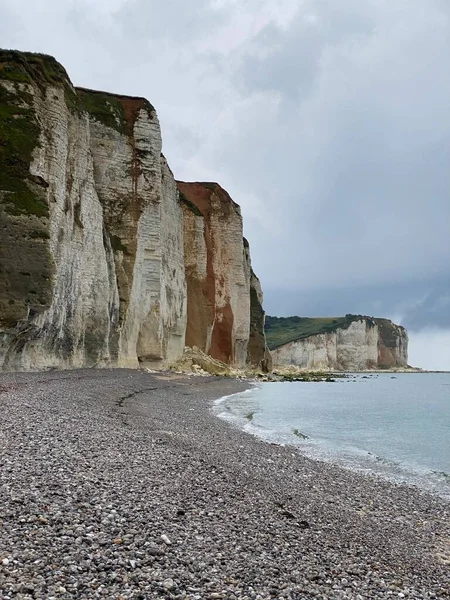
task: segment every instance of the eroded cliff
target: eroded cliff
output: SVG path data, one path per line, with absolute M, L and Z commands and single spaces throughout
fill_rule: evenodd
M 274 365 L 293 365 L 307 369 L 317 369 L 355 371 L 374 369 L 387 369 L 406 368 L 408 355 L 408 337 L 405 329 L 387 319 L 348 315 L 347 317 L 332 319 L 299 319 L 296 336 L 296 324 L 288 318 L 293 324 L 283 332 L 283 319 L 276 319 L 276 323 L 269 318 L 268 325 L 268 334 Z M 271 323 L 274 328 L 272 336 L 270 332 Z M 283 342 L 283 336 L 287 336 L 288 341 Z M 318 332 L 312 333 L 315 328 Z
M 150 366 L 157 369 L 176 361 L 183 353 L 187 329 L 189 341 L 197 341 L 195 331 L 202 331 L 201 348 L 208 345 L 223 360 L 243 367 L 246 363 L 250 324 L 251 268 L 228 249 L 229 242 L 243 254 L 242 225 L 239 208 L 230 200 L 212 203 L 201 227 L 204 240 L 213 240 L 215 251 L 207 253 L 198 240 L 198 254 L 185 252 L 190 220 L 181 204 L 176 182 L 161 151 L 161 132 L 156 112 L 147 100 L 74 88 L 63 67 L 49 56 L 0 50 L 0 300 L 0 369 L 32 369 L 92 366 Z M 212 285 L 229 298 L 211 306 L 211 320 L 207 310 L 190 308 L 188 320 L 186 275 L 195 269 L 219 280 Z M 226 219 L 229 238 L 217 236 L 217 225 Z M 207 290 L 205 302 L 214 298 Z
M 242 218 L 240 208 L 222 187 L 214 183 L 188 183 L 178 181 L 178 187 L 180 191 L 184 214 L 184 245 L 186 269 L 188 321 L 186 335 L 186 345 L 196 346 L 216 359 L 240 368 L 247 364 L 266 370 L 270 368 L 270 355 L 265 344 L 264 327 L 264 313 L 262 309 L 262 294 L 259 282 L 252 270 L 248 243 L 243 237 Z

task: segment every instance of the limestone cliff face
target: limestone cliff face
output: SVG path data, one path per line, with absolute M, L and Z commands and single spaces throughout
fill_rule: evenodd
M 265 372 L 270 372 L 272 369 L 272 357 L 267 346 L 264 331 L 265 313 L 263 309 L 263 295 L 261 286 L 258 278 L 251 267 L 248 241 L 244 239 L 244 245 L 246 253 L 246 259 L 250 267 L 250 330 L 247 354 L 247 362 L 252 365 L 260 368 Z
M 147 100 L 74 88 L 62 66 L 49 56 L 0 50 L 0 285 L 0 369 L 30 369 L 93 366 L 164 367 L 180 358 L 185 346 L 185 337 L 225 361 L 240 366 L 246 365 L 250 327 L 251 266 L 243 257 L 242 223 L 239 209 L 217 185 L 201 219 L 182 206 L 177 185 L 163 155 L 160 126 L 154 109 Z M 207 274 L 203 298 L 205 306 L 190 306 L 188 323 L 186 273 Z
M 293 365 L 309 369 L 332 369 L 350 371 L 357 371 L 369 369 L 387 369 L 407 367 L 407 353 L 408 337 L 405 329 L 386 319 L 361 318 L 352 322 L 348 327 L 338 328 L 334 331 L 310 336 L 281 345 L 272 350 L 273 361 L 275 365 Z
M 241 210 L 225 190 L 215 183 L 194 183 L 178 182 L 184 210 L 188 324 L 186 334 L 187 346 L 196 346 L 214 358 L 241 368 L 247 364 L 265 369 L 270 368 L 270 355 L 266 347 L 264 332 L 264 313 L 262 309 L 262 295 L 259 281 L 252 271 L 248 243 L 243 239 Z
M 0 90 L 3 110 L 8 107 L 9 124 L 2 121 L 2 138 L 7 142 L 2 147 L 0 190 L 0 222 L 5 234 L 0 241 L 0 361 L 3 368 L 30 368 L 105 365 L 133 366 L 149 363 L 156 367 L 178 358 L 183 351 L 186 320 L 186 291 L 184 271 L 182 215 L 175 181 L 161 152 L 161 135 L 158 119 L 152 106 L 143 99 L 122 97 L 73 88 L 64 70 L 52 58 L 4 52 L 0 57 Z

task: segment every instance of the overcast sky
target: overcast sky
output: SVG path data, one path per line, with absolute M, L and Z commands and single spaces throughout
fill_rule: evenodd
M 162 125 L 164 151 L 177 179 L 218 181 L 242 207 L 254 267 L 263 284 L 268 314 L 339 315 L 349 312 L 385 316 L 402 321 L 410 330 L 412 359 L 424 367 L 450 368 L 450 0 L 45 0 L 0 0 L 0 46 L 53 54 L 64 65 L 75 85 L 146 97 L 156 106 Z

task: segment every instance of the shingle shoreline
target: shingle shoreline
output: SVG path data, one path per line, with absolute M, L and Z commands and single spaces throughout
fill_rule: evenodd
M 294 449 L 267 444 L 215 417 L 209 409 L 213 399 L 245 389 L 249 385 L 235 380 L 144 373 L 126 370 L 85 370 L 77 371 L 0 374 L 0 598 L 189 598 L 307 599 L 312 598 L 450 598 L 450 566 L 445 563 L 450 548 L 449 504 L 410 488 L 372 479 L 300 456 Z

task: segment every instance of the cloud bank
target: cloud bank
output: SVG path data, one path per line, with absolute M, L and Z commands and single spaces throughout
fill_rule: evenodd
M 450 279 L 450 168 L 450 5 L 447 0 L 301 0 L 196 0 L 188 6 L 181 0 L 47 0 L 44 4 L 26 0 L 0 0 L 2 46 L 54 54 L 66 67 L 76 85 L 145 96 L 157 107 L 163 129 L 164 151 L 177 178 L 188 180 L 218 180 L 241 205 L 255 268 L 266 292 L 267 309 L 270 314 L 341 314 L 355 312 L 385 316 L 402 314 L 408 328 L 448 327 Z
M 450 371 L 450 329 L 425 329 L 420 331 L 409 332 L 409 364 L 430 370 L 437 370 Z

